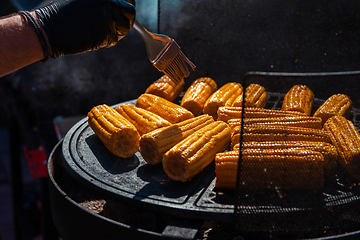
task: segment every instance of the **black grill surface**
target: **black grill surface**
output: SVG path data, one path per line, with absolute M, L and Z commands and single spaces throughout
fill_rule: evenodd
M 239 230 L 252 231 L 281 231 L 292 232 L 325 231 L 329 229 L 349 229 L 359 226 L 360 220 L 360 181 L 351 178 L 339 165 L 336 174 L 325 178 L 323 187 L 315 191 L 301 191 L 277 189 L 273 190 L 247 190 L 239 189 L 235 191 L 216 189 L 215 165 L 211 165 L 189 182 L 183 183 L 170 180 L 164 172 L 161 165 L 155 166 L 147 165 L 138 151 L 132 158 L 123 159 L 117 158 L 111 154 L 94 134 L 84 118 L 79 122 L 68 132 L 63 142 L 63 164 L 71 175 L 76 179 L 92 189 L 112 199 L 162 212 L 189 218 L 223 221 L 233 221 Z M 355 107 L 351 113 L 350 119 L 359 127 L 359 113 L 357 99 L 355 94 L 359 72 L 350 72 L 346 73 L 302 74 L 248 73 L 244 79 L 244 87 L 251 83 L 258 83 L 269 89 L 282 89 L 278 92 L 268 91 L 268 100 L 266 108 L 280 109 L 284 95 L 294 84 L 306 84 L 314 91 L 315 97 L 313 108 L 315 110 L 323 103 L 325 99 L 335 93 L 345 93 L 353 97 Z M 113 106 L 127 103 L 134 104 L 136 99 Z M 338 86 L 339 81 L 342 85 Z
M 63 145 L 64 165 L 75 178 L 94 188 L 115 199 L 146 207 L 181 216 L 187 216 L 193 218 L 208 218 L 212 219 L 217 218 L 227 221 L 232 220 L 233 207 L 213 202 L 208 208 L 206 205 L 211 198 L 207 195 L 202 201 L 204 192 L 208 187 L 213 188 L 213 182 L 215 175 L 214 164 L 210 165 L 201 173 L 189 182 L 185 183 L 176 182 L 169 179 L 163 170 L 161 165 L 153 166 L 147 164 L 138 151 L 132 158 L 122 159 L 118 158 L 111 154 L 96 136 L 87 123 L 87 118 L 76 124 L 68 133 L 64 139 Z M 134 105 L 135 101 L 126 102 Z

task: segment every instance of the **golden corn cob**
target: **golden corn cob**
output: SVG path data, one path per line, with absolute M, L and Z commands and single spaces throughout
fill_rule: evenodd
M 200 116 L 189 119 L 178 123 L 171 126 L 158 129 L 148 133 L 141 136 L 139 146 L 140 152 L 144 160 L 149 164 L 155 165 L 161 163 L 164 154 L 171 148 L 191 134 L 207 125 L 208 125 L 214 121 L 212 117 L 208 115 L 200 115 Z
M 281 126 L 298 127 L 305 127 L 310 128 L 321 129 L 322 127 L 321 121 L 322 122 L 321 118 L 314 117 L 308 116 L 292 116 L 290 117 L 285 117 L 263 118 L 245 118 L 243 119 L 244 123 L 244 125 L 261 124 L 266 125 Z M 237 127 L 235 126 L 240 126 L 241 122 L 241 119 L 231 119 L 227 122 L 231 128 Z
M 130 157 L 135 154 L 138 150 L 139 146 L 139 142 L 140 136 L 137 130 L 130 122 L 109 106 L 104 104 L 94 107 L 88 114 L 88 124 L 110 152 L 119 157 L 125 158 Z
M 212 79 L 208 77 L 203 77 L 194 81 L 187 90 L 184 95 L 181 102 L 181 106 L 187 109 L 192 112 L 194 116 L 198 116 L 203 113 L 203 111 L 204 105 L 207 99 L 217 90 L 217 86 L 216 82 Z
M 322 123 L 323 125 L 326 121 L 326 120 L 333 116 L 341 116 L 348 117 L 353 107 L 351 99 L 346 95 L 344 94 L 335 94 L 330 97 L 318 108 L 314 114 L 315 117 L 319 117 L 322 119 Z
M 169 101 L 173 102 L 180 94 L 184 89 L 185 82 L 183 78 L 180 82 L 175 82 L 170 79 L 167 75 L 164 75 L 154 82 L 146 89 L 145 93 L 152 94 L 163 98 Z
M 217 121 L 202 128 L 189 136 L 176 145 L 167 152 L 165 154 L 163 158 L 163 168 L 167 175 L 173 180 L 185 182 L 190 180 L 212 162 L 215 158 L 216 153 L 226 150 L 230 144 L 231 136 L 230 129 L 225 122 Z
M 284 98 L 282 106 L 282 110 L 291 111 L 297 111 L 307 114 L 305 115 L 310 115 L 311 113 L 312 106 L 314 97 L 314 95 L 310 88 L 309 88 L 305 85 L 294 85 L 287 93 Z
M 338 154 L 336 148 L 332 144 L 324 142 L 299 141 L 268 141 L 266 142 L 243 142 L 243 149 L 253 148 L 264 149 L 287 149 L 291 148 L 300 149 L 305 149 L 319 152 L 323 155 L 324 159 L 324 175 L 331 175 L 336 171 Z M 236 144 L 232 149 L 239 152 L 239 144 Z
M 138 131 L 140 135 L 140 136 L 144 134 L 159 128 L 172 125 L 170 122 L 155 114 L 144 109 L 136 107 L 136 106 L 129 104 L 125 104 L 118 106 L 115 110 L 134 125 Z
M 140 96 L 137 100 L 135 106 L 139 107 L 154 113 L 160 116 L 168 121 L 173 124 L 176 123 L 183 121 L 190 118 L 194 117 L 194 116 L 191 112 L 184 108 L 179 105 L 169 101 L 163 98 L 156 96 L 152 94 L 147 94 L 145 93 Z
M 330 137 L 327 132 L 320 129 L 307 128 L 299 127 L 275 126 L 270 126 L 259 124 L 249 126 L 244 126 L 242 140 L 243 138 L 243 142 L 256 141 L 307 141 L 324 142 L 331 143 Z M 232 132 L 232 138 L 231 149 L 235 145 L 240 142 L 240 126 L 236 126 Z
M 240 179 L 239 184 L 239 188 L 264 189 L 304 190 L 315 190 L 321 188 L 324 180 L 323 163 L 323 157 L 319 152 L 301 149 L 285 149 L 281 150 L 275 149 L 245 149 L 242 153 Z M 237 172 L 239 159 L 239 151 L 230 151 L 217 154 L 215 160 L 216 181 L 215 186 L 221 188 L 236 189 Z
M 250 84 L 247 88 L 246 86 L 245 95 L 245 101 L 244 106 L 247 107 L 264 108 L 266 104 L 267 100 L 267 93 L 264 87 L 258 84 Z M 243 94 L 240 94 L 233 103 L 232 106 L 241 107 L 242 107 L 243 101 Z
M 360 135 L 354 124 L 352 122 L 341 116 L 333 116 L 326 121 L 324 125 L 324 129 L 328 131 L 333 145 L 335 146 L 338 152 L 339 156 L 339 160 L 340 164 L 353 178 L 360 179 Z
M 245 117 L 248 118 L 256 118 L 254 117 L 262 118 L 283 117 L 289 116 L 293 116 L 306 115 L 304 114 L 299 112 L 293 111 L 286 111 L 271 109 L 256 108 L 246 107 L 245 110 Z M 237 118 L 241 118 L 242 114 L 242 108 L 240 107 L 229 106 L 225 106 L 223 107 L 219 107 L 218 111 L 217 112 L 217 120 L 228 122 L 229 119 Z
M 242 90 L 243 90 L 241 83 L 231 82 L 224 85 L 216 91 L 209 97 L 205 103 L 203 111 L 203 113 L 208 114 L 214 118 L 216 121 L 217 117 L 217 111 L 219 107 L 224 106 L 231 106 L 236 98 L 240 95 L 242 94 Z

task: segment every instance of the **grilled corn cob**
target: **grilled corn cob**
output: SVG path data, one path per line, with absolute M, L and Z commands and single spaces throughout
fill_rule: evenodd
M 137 100 L 135 106 L 139 107 L 154 113 L 160 116 L 168 121 L 173 124 L 176 123 L 183 121 L 190 118 L 194 117 L 192 113 L 179 105 L 169 101 L 163 98 L 156 96 L 152 94 L 142 94 Z
M 176 145 L 167 152 L 165 154 L 163 158 L 163 168 L 167 175 L 173 180 L 185 182 L 190 180 L 212 162 L 215 158 L 216 153 L 226 150 L 230 144 L 231 135 L 230 130 L 226 123 L 220 121 L 216 121 L 202 128 L 189 136 Z
M 119 157 L 125 158 L 130 157 L 135 154 L 138 150 L 139 146 L 139 141 L 140 137 L 138 132 L 136 128 L 126 119 L 111 107 L 104 104 L 94 107 L 88 114 L 88 124 L 110 152 Z
M 348 117 L 353 107 L 351 99 L 346 95 L 342 94 L 335 94 L 330 97 L 318 108 L 314 114 L 315 117 L 319 117 L 322 119 L 322 123 L 323 125 L 326 121 L 326 120 L 333 116 L 341 116 Z
M 297 111 L 307 114 L 305 115 L 310 115 L 311 113 L 312 106 L 314 97 L 314 95 L 310 88 L 309 88 L 305 85 L 294 85 L 287 93 L 284 98 L 282 106 L 282 110 L 291 111 Z
M 332 144 L 323 142 L 299 141 L 270 141 L 266 142 L 243 142 L 243 149 L 253 148 L 264 149 L 287 149 L 291 148 L 298 149 L 304 149 L 311 150 L 319 152 L 323 155 L 324 159 L 324 175 L 331 175 L 336 171 L 337 165 L 336 159 L 338 158 L 338 154 L 336 148 Z M 239 144 L 236 144 L 232 149 L 239 152 Z
M 115 110 L 134 125 L 138 131 L 140 135 L 147 133 L 156 129 L 159 128 L 172 125 L 170 122 L 155 114 L 144 109 L 133 106 L 135 105 L 128 104 L 125 104 L 118 106 Z
M 259 124 L 268 125 L 279 126 L 300 127 L 305 127 L 310 128 L 321 129 L 322 127 L 321 121 L 322 122 L 321 118 L 314 117 L 308 116 L 290 116 L 292 117 L 288 117 L 260 118 L 244 118 L 243 120 L 245 125 Z M 241 119 L 231 119 L 227 122 L 232 129 L 236 126 L 240 126 L 241 122 Z
M 261 124 L 257 124 L 250 126 L 244 126 L 242 138 L 244 142 L 255 141 L 307 141 L 324 142 L 331 143 L 330 138 L 326 131 L 324 131 L 321 129 L 306 128 L 300 127 L 274 126 L 269 126 Z M 240 142 L 240 126 L 236 126 L 232 132 L 232 138 L 231 149 L 235 145 Z
M 297 149 L 285 149 L 281 150 L 275 149 L 245 149 L 242 151 L 241 168 L 239 186 L 240 188 L 263 189 L 306 190 L 315 190 L 322 187 L 324 178 L 323 165 L 323 156 L 318 152 L 309 150 Z M 216 181 L 215 186 L 221 188 L 235 189 L 236 185 L 237 173 L 239 158 L 239 151 L 230 151 L 217 154 L 215 160 Z
M 167 75 L 164 75 L 154 82 L 146 89 L 145 93 L 152 94 L 163 98 L 169 101 L 173 102 L 180 94 L 184 89 L 185 82 L 183 78 L 179 83 L 172 81 Z
M 358 131 L 352 122 L 341 116 L 333 116 L 326 121 L 324 125 L 324 129 L 328 131 L 333 144 L 336 148 L 340 157 L 339 158 L 340 165 L 350 174 L 353 178 L 360 179 L 360 135 Z
M 246 86 L 245 95 L 245 101 L 244 106 L 247 107 L 264 108 L 266 104 L 267 100 L 267 93 L 264 87 L 258 84 L 250 84 L 247 88 Z M 231 106 L 242 107 L 243 101 L 243 94 L 240 94 Z
M 200 116 L 189 119 L 178 123 L 171 126 L 158 129 L 148 133 L 141 136 L 139 145 L 140 147 L 140 152 L 145 161 L 149 164 L 158 164 L 162 162 L 163 155 L 171 148 L 191 134 L 209 124 L 215 121 L 213 119 L 210 115 L 200 115 Z
M 224 106 L 231 106 L 236 98 L 240 95 L 242 94 L 243 88 L 241 84 L 235 82 L 231 82 L 224 85 L 216 91 L 209 97 L 205 103 L 203 111 L 203 113 L 208 114 L 214 118 L 216 121 L 217 117 L 217 111 L 219 107 Z
M 207 99 L 217 90 L 217 86 L 216 82 L 212 79 L 208 77 L 203 77 L 194 81 L 187 90 L 184 95 L 181 102 L 181 106 L 187 109 L 192 112 L 194 116 L 198 116 L 203 113 L 203 111 L 204 105 Z
M 280 117 L 293 116 L 306 115 L 299 112 L 293 111 L 286 111 L 271 109 L 256 108 L 246 107 L 245 110 L 245 118 L 265 118 Z M 229 119 L 237 118 L 241 118 L 242 114 L 242 108 L 240 107 L 229 106 L 225 106 L 223 107 L 219 107 L 218 111 L 217 112 L 217 120 L 228 122 Z

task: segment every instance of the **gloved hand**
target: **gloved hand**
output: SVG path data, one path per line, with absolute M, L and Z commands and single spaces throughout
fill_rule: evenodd
M 57 58 L 62 55 L 75 54 L 98 49 L 102 47 L 113 46 L 130 31 L 133 25 L 135 17 L 135 7 L 126 0 L 60 0 L 41 8 L 35 9 L 39 19 L 42 24 L 50 42 L 53 58 Z M 135 0 L 130 1 L 135 5 Z

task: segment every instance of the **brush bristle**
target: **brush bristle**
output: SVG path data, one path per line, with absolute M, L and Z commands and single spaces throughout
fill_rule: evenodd
M 176 55 L 168 66 L 163 71 L 166 75 L 170 77 L 173 81 L 178 82 L 179 82 L 183 79 L 189 76 L 190 73 L 186 64 L 186 63 L 190 65 L 193 70 L 194 70 L 196 66 L 184 55 L 182 51 L 179 51 L 177 55 Z
M 160 71 L 165 73 L 173 82 L 177 83 L 181 82 L 184 78 L 189 76 L 190 73 L 188 69 L 187 64 L 189 64 L 194 71 L 196 66 L 186 57 L 180 49 L 180 46 L 172 39 L 166 46 L 158 55 L 155 60 L 151 60 L 154 66 Z

